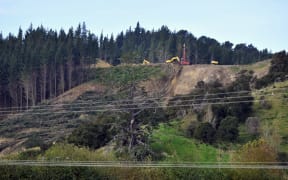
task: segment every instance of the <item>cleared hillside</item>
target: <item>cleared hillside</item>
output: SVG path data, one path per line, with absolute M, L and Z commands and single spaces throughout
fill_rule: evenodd
M 206 83 L 218 81 L 225 86 L 229 85 L 229 84 L 235 80 L 236 74 L 242 70 L 250 70 L 254 71 L 254 75 L 258 78 L 260 78 L 267 74 L 269 70 L 271 60 L 268 60 L 259 62 L 249 65 L 199 65 L 183 66 L 180 73 L 176 76 L 171 83 L 172 89 L 171 95 L 180 95 L 189 94 L 196 86 L 197 82 L 202 81 Z
M 5 154 L 15 151 L 20 151 L 24 147 L 31 147 L 40 145 L 43 143 L 50 143 L 64 139 L 76 128 L 85 121 L 94 121 L 96 113 L 108 111 L 118 106 L 111 102 L 127 98 L 127 90 L 123 90 L 122 85 L 126 85 L 132 82 L 136 82 L 135 97 L 144 98 L 139 94 L 143 93 L 151 97 L 164 98 L 169 96 L 189 94 L 194 89 L 196 84 L 200 81 L 209 82 L 218 80 L 222 84 L 227 85 L 233 82 L 237 73 L 243 69 L 253 69 L 257 73 L 262 75 L 266 73 L 269 66 L 267 62 L 250 66 L 231 66 L 199 65 L 183 66 L 167 64 L 153 65 L 130 65 L 115 67 L 96 68 L 91 75 L 93 80 L 87 83 L 78 86 L 51 100 L 41 104 L 28 110 L 11 115 L 7 118 L 0 121 L 0 151 Z

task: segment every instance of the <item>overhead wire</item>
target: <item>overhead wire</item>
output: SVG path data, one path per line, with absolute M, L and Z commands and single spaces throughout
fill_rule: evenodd
M 138 104 L 144 102 L 146 103 L 141 105 L 150 104 L 152 103 L 147 102 L 147 101 L 152 99 L 149 99 L 144 101 L 144 99 L 142 99 L 140 100 L 121 101 L 109 101 L 112 103 L 116 103 L 114 104 L 108 104 L 107 102 L 103 101 L 103 104 L 100 104 L 100 102 L 96 103 L 92 102 L 88 104 L 90 106 L 84 106 L 84 104 L 80 103 L 81 104 L 76 103 L 66 104 L 67 107 L 63 106 L 61 106 L 57 104 L 53 106 L 45 107 L 47 106 L 38 106 L 38 108 L 25 110 L 19 110 L 21 111 L 25 111 L 34 110 L 32 111 L 38 110 L 36 111 L 43 110 L 50 110 L 49 108 L 53 109 L 57 108 L 57 110 L 66 110 L 70 108 L 77 108 L 79 109 L 92 107 L 94 108 L 106 106 L 129 106 L 140 105 Z M 181 101 L 181 103 L 190 102 L 190 103 L 202 101 L 207 101 L 225 99 L 231 99 L 248 98 L 252 96 L 229 96 L 231 97 L 213 98 L 194 99 L 190 100 L 180 100 L 177 99 L 169 101 L 169 103 L 173 103 L 175 102 L 179 103 L 179 101 Z M 15 112 L 11 110 L 6 110 L 8 111 L 0 111 L 0 113 Z M 126 103 L 124 104 L 123 102 L 127 102 L 127 105 Z M 118 104 L 117 102 L 122 102 Z M 131 101 L 132 103 L 129 102 Z
M 194 94 L 186 95 L 179 95 L 171 97 L 152 97 L 144 98 L 150 100 L 164 99 L 177 98 L 194 97 L 211 96 L 221 95 L 245 93 L 251 93 L 254 91 L 232 91 L 230 92 L 212 93 L 208 93 L 201 95 L 192 95 Z M 54 105 L 35 105 L 31 106 L 22 106 L 29 109 L 30 108 L 35 108 L 41 106 L 41 107 L 46 106 L 56 106 Z M 122 99 L 118 100 L 105 100 L 105 102 L 124 101 L 131 101 L 131 99 Z M 0 108 L 0 110 L 11 109 L 19 109 L 19 107 L 17 106 L 12 106 L 14 107 Z M 69 105 L 72 103 L 59 103 L 61 104 L 56 104 L 59 105 Z M 103 102 L 103 100 L 99 100 L 101 101 L 92 101 L 96 103 L 99 102 Z M 92 98 L 96 96 L 94 96 L 85 96 L 88 98 Z M 90 104 L 88 103 L 82 103 L 85 104 Z
M 105 167 L 124 168 L 122 167 L 131 168 L 188 168 L 215 169 L 213 168 L 222 169 L 288 169 L 287 162 L 179 162 L 175 163 L 171 162 L 158 162 L 128 161 L 74 161 L 52 160 L 49 161 L 45 160 L 0 160 L 0 166 L 41 166 L 76 167 Z
M 111 108 L 105 107 L 97 109 L 78 110 L 70 110 L 59 112 L 56 111 L 52 112 L 34 112 L 28 111 L 30 112 L 25 111 L 24 113 L 14 113 L 17 114 L 22 114 L 29 113 L 30 115 L 35 114 L 43 115 L 44 114 L 50 114 L 52 113 L 57 114 L 76 113 L 94 112 L 98 112 L 117 111 L 133 110 L 142 109 L 152 109 L 163 108 L 184 107 L 188 107 L 204 105 L 216 105 L 229 104 L 246 103 L 255 102 L 259 102 L 263 100 L 247 100 L 245 101 L 239 101 L 221 102 L 210 102 L 194 104 L 187 104 L 169 105 L 163 105 L 153 106 L 137 107 L 115 108 Z M 285 100 L 288 99 L 288 98 L 285 98 Z
M 52 110 L 56 113 L 60 113 L 54 111 L 61 111 L 61 110 L 69 112 L 75 112 L 102 111 L 106 111 L 102 109 L 107 109 L 107 111 L 112 110 L 112 111 L 119 110 L 124 110 L 144 108 L 149 109 L 154 108 L 158 108 L 179 107 L 185 107 L 203 105 L 207 105 L 212 104 L 210 105 L 217 104 L 229 104 L 255 102 L 260 102 L 264 100 L 258 100 L 252 99 L 254 100 L 238 101 L 228 101 L 212 102 L 207 102 L 210 100 L 208 99 L 204 101 L 206 101 L 206 102 L 196 103 L 192 103 L 195 102 L 199 102 L 199 100 L 188 100 L 180 102 L 176 101 L 179 104 L 161 105 L 155 105 L 151 106 L 151 103 L 141 103 L 142 107 L 130 107 L 133 106 L 139 106 L 139 101 L 138 103 L 122 104 L 103 104 L 96 106 L 81 106 L 73 107 L 75 106 L 58 108 L 53 107 L 52 109 L 45 108 L 35 109 L 31 109 L 23 111 L 18 112 L 12 111 L 0 111 L 0 112 L 5 113 L 11 113 L 18 114 L 24 112 L 35 114 L 42 114 L 38 112 Z M 237 98 L 247 98 L 251 96 L 243 96 L 241 97 L 230 97 L 230 99 Z M 81 109 L 87 109 L 84 111 L 82 111 L 78 110 L 76 111 L 70 110 L 74 108 Z M 186 103 L 189 102 L 193 104 L 180 104 L 184 102 Z M 118 108 L 117 109 L 113 108 L 113 107 L 117 106 Z M 280 98 L 283 99 L 288 99 L 286 98 Z M 148 105 L 149 106 L 144 106 L 144 105 Z M 64 112 L 59 112 L 62 113 L 66 113 Z
M 229 94 L 242 93 L 253 92 L 251 91 L 232 91 L 234 92 L 218 93 L 207 93 L 206 96 L 221 95 Z M 121 99 L 119 100 L 106 100 L 92 101 L 95 103 L 100 102 L 100 103 L 104 101 L 107 102 L 115 102 L 115 101 L 119 102 L 124 101 L 122 102 L 131 101 L 131 99 Z M 168 99 L 172 97 L 149 97 L 144 99 L 152 100 L 163 99 Z M 173 96 L 176 97 L 200 97 L 205 95 L 176 95 L 178 96 Z M 41 107 L 46 106 L 56 106 L 54 105 L 36 105 L 32 106 L 24 106 L 30 108 L 35 108 L 41 106 Z M 0 110 L 11 109 L 16 108 L 14 109 L 19 109 L 19 107 L 18 106 L 14 106 L 15 107 L 0 108 Z M 69 105 L 72 103 L 62 103 L 58 104 L 55 104 L 60 106 L 63 105 Z M 91 98 L 96 96 L 87 96 L 85 97 L 90 98 Z M 86 102 L 87 103 L 78 103 L 81 104 L 90 104 Z
M 59 107 L 58 108 L 65 106 L 78 106 L 78 108 L 84 107 L 84 105 L 89 104 L 87 105 L 92 105 L 95 107 L 103 106 L 103 103 L 121 103 L 119 102 L 126 103 L 132 102 L 134 103 L 130 103 L 130 105 L 139 103 L 140 102 L 145 99 L 146 101 L 153 100 L 160 100 L 165 101 L 162 99 L 166 99 L 167 97 L 166 98 L 162 98 L 158 97 L 159 98 L 152 98 L 132 99 L 125 99 L 105 101 L 106 100 L 101 100 L 90 102 L 84 101 L 86 102 L 68 103 L 64 103 L 52 105 L 45 105 L 29 106 L 30 108 L 26 109 L 26 108 L 21 110 L 21 108 L 19 111 L 19 107 L 10 107 L 9 109 L 7 108 L 0 108 L 0 113 L 6 113 L 13 112 L 15 111 L 10 108 L 18 108 L 18 112 L 21 111 L 26 111 L 32 109 L 41 109 L 45 108 L 45 110 L 49 108 L 50 107 L 55 108 Z M 239 96 L 230 96 L 214 98 L 208 98 L 207 96 L 234 94 L 237 93 L 248 93 L 253 91 L 239 91 L 237 92 L 215 93 L 209 93 L 202 95 L 195 95 L 175 96 L 177 97 L 176 98 L 181 97 L 205 97 L 205 100 L 210 100 L 215 99 L 213 100 L 220 99 L 227 99 L 232 98 L 230 99 L 237 98 L 246 98 L 243 96 L 244 97 L 237 95 Z M 183 102 L 186 101 L 200 101 L 196 99 L 197 100 L 182 100 Z M 177 101 L 178 100 L 173 97 L 172 98 L 169 102 L 173 102 L 173 98 L 174 98 L 175 101 Z M 284 93 L 276 93 L 279 94 L 286 94 Z M 270 96 L 275 96 L 271 94 Z M 99 104 L 98 105 L 98 106 L 95 105 Z

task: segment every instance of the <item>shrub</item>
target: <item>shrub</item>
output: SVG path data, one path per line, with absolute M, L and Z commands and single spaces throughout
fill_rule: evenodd
M 189 125 L 187 129 L 187 136 L 189 137 L 193 137 L 194 134 L 198 125 L 198 122 L 196 121 L 192 121 Z
M 107 124 L 98 124 L 88 123 L 84 125 L 83 125 L 79 128 L 73 131 L 71 135 L 68 138 L 68 142 L 80 146 L 87 146 L 87 147 L 95 149 L 105 145 L 105 144 L 109 142 L 112 138 L 111 126 Z
M 287 78 L 288 72 L 288 54 L 284 51 L 274 54 L 272 59 L 270 68 L 268 74 L 255 82 L 255 88 L 259 89 L 273 83 L 277 81 L 283 81 Z
M 237 138 L 239 133 L 238 130 L 238 122 L 236 118 L 235 117 L 227 116 L 226 118 L 222 120 L 217 131 L 217 138 L 219 138 L 219 140 L 226 141 L 235 141 Z
M 205 143 L 210 143 L 210 144 L 214 142 L 215 140 L 215 136 L 216 132 L 215 130 L 210 123 L 206 122 L 205 123 L 201 123 L 196 129 L 194 135 L 195 138 L 200 140 L 204 142 Z

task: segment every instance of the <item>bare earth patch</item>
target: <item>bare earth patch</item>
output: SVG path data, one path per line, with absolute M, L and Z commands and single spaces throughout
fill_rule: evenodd
M 188 94 L 194 89 L 198 81 L 203 81 L 206 83 L 210 82 L 217 81 L 217 80 L 225 86 L 229 84 L 233 81 L 235 80 L 236 73 L 231 71 L 227 66 L 222 65 L 192 65 L 190 66 L 183 66 L 182 72 L 179 74 L 176 80 L 172 80 L 172 84 L 170 85 L 174 86 L 174 92 L 171 93 L 174 95 L 181 95 Z
M 57 97 L 53 100 L 52 101 L 53 104 L 63 103 L 67 103 L 75 101 L 76 99 L 84 93 L 88 91 L 92 91 L 102 93 L 105 91 L 106 87 L 102 85 L 89 82 L 88 82 L 71 89 Z
M 94 64 L 90 65 L 90 68 L 107 68 L 111 67 L 111 65 L 105 61 L 103 60 L 98 60 L 96 64 Z

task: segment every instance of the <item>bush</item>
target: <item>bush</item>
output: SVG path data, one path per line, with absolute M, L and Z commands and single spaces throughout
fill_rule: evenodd
M 219 140 L 226 141 L 230 141 L 228 142 L 234 141 L 236 140 L 239 134 L 238 129 L 238 123 L 237 118 L 229 116 L 226 117 L 226 118 L 222 120 L 217 131 L 217 137 Z
M 111 126 L 106 124 L 97 124 L 89 123 L 84 125 L 83 125 L 79 128 L 73 131 L 71 135 L 68 138 L 68 142 L 80 146 L 87 146 L 87 147 L 95 149 L 105 145 L 107 143 L 112 139 L 113 132 L 111 130 Z
M 200 140 L 204 142 L 204 143 L 208 143 L 211 144 L 215 141 L 215 137 L 216 131 L 212 126 L 210 123 L 206 122 L 205 123 L 201 123 L 196 129 L 194 135 L 195 138 Z
M 192 121 L 189 125 L 187 129 L 187 136 L 189 137 L 193 137 L 194 134 L 198 125 L 198 122 L 196 121 Z
M 38 147 L 42 147 L 44 143 L 42 139 L 41 139 L 39 134 L 33 134 L 33 135 L 29 137 L 27 141 L 25 143 L 25 147 L 28 148 Z
M 272 59 L 270 68 L 268 74 L 255 82 L 255 88 L 259 89 L 273 83 L 277 81 L 283 81 L 287 78 L 288 72 L 288 54 L 284 51 L 274 54 Z

